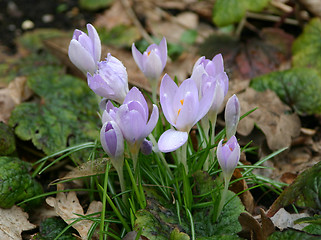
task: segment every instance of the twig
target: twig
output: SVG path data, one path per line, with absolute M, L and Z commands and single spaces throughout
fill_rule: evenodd
M 279 22 L 282 21 L 287 24 L 292 25 L 299 25 L 299 22 L 297 20 L 288 18 L 283 19 L 279 16 L 272 15 L 266 14 L 262 14 L 251 12 L 247 12 L 246 16 L 249 18 L 252 18 L 262 20 L 275 22 Z
M 287 5 L 279 0 L 274 0 L 270 1 L 270 4 L 275 7 L 278 8 L 287 13 L 289 13 L 293 12 L 293 8 L 291 6 Z
M 121 4 L 122 4 L 126 12 L 129 17 L 133 22 L 134 24 L 138 29 L 143 37 L 147 42 L 151 44 L 154 43 L 153 39 L 152 39 L 144 28 L 139 21 L 135 13 L 129 3 L 128 0 L 121 0 Z

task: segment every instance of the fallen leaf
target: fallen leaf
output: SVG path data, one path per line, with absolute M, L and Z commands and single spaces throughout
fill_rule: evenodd
M 28 215 L 27 213 L 22 211 L 22 209 L 14 205 L 12 208 L 8 209 L 4 209 L 0 208 L 0 239 L 13 240 L 15 240 L 22 239 L 21 235 L 22 231 L 25 231 L 30 230 L 35 228 L 36 226 L 32 224 L 28 221 Z
M 308 223 L 294 224 L 294 221 L 301 218 L 310 216 L 306 213 L 295 214 L 291 214 L 288 212 L 283 208 L 281 208 L 271 219 L 274 225 L 280 229 L 281 231 L 284 229 L 289 228 L 293 228 L 298 230 L 302 230 L 305 226 L 309 225 Z
M 261 220 L 261 225 L 253 216 L 246 212 L 241 213 L 239 217 L 239 221 L 242 226 L 242 230 L 240 234 L 240 235 L 244 237 L 247 236 L 247 238 L 255 240 L 266 240 L 268 236 L 272 234 L 275 231 L 273 223 L 266 215 L 265 212 L 261 209 L 260 208 Z
M 0 121 L 7 123 L 15 106 L 19 105 L 21 102 L 27 99 L 32 95 L 32 91 L 28 88 L 27 84 L 27 78 L 25 77 L 16 77 L 13 81 L 9 83 L 9 85 L 5 88 L 0 89 L 0 110 L 1 108 L 0 117 Z
M 241 115 L 257 107 L 258 109 L 240 121 L 237 131 L 240 135 L 246 136 L 250 134 L 256 125 L 265 134 L 269 148 L 272 150 L 276 150 L 290 146 L 293 138 L 299 135 L 300 131 L 300 120 L 296 113 L 289 113 L 291 109 L 281 101 L 273 91 L 268 90 L 264 92 L 258 92 L 251 88 L 247 88 L 244 92 L 237 94 L 241 107 Z
M 74 219 L 81 218 L 75 214 L 82 215 L 88 215 L 97 212 L 101 212 L 102 208 L 102 203 L 98 201 L 91 202 L 86 213 L 84 214 L 84 210 L 80 204 L 76 194 L 77 193 L 73 191 L 66 193 L 58 192 L 56 198 L 52 197 L 48 197 L 46 200 L 47 204 L 55 208 L 57 215 L 61 217 L 68 225 L 72 223 L 76 220 Z M 87 239 L 87 235 L 90 228 L 93 222 L 89 220 L 82 220 L 73 224 L 72 227 L 77 230 L 83 240 Z M 57 184 L 57 191 L 63 190 L 64 188 L 62 184 Z M 91 217 L 96 217 L 100 215 L 98 214 Z

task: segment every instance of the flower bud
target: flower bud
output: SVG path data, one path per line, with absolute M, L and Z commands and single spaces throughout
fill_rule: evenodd
M 226 131 L 226 135 L 227 139 L 229 139 L 234 135 L 235 135 L 237 127 L 240 117 L 240 104 L 238 99 L 236 95 L 234 94 L 227 102 L 225 110 L 225 115 Z
M 224 177 L 226 181 L 229 181 L 233 173 L 233 172 L 237 165 L 240 157 L 240 147 L 235 136 L 233 136 L 224 144 L 226 145 L 222 145 L 223 139 L 219 142 L 217 149 L 217 158 L 222 170 Z
M 122 63 L 116 58 L 112 56 L 108 53 L 106 60 L 98 63 L 98 70 L 92 76 L 89 72 L 87 75 L 87 79 L 89 87 L 98 95 L 103 97 L 109 99 L 116 101 L 121 104 L 124 100 L 128 92 L 128 78 L 126 69 Z
M 96 30 L 91 24 L 87 24 L 88 35 L 81 31 L 77 29 L 74 31 L 73 38 L 70 43 L 68 53 L 70 59 L 73 64 L 85 74 L 88 72 L 92 74 L 96 71 L 98 61 L 100 61 L 101 53 L 101 44 L 100 39 Z
M 141 151 L 144 155 L 148 155 L 152 153 L 153 144 L 148 140 L 146 139 L 145 138 L 141 144 L 140 149 Z
M 116 159 L 117 159 L 123 155 L 124 151 L 124 139 L 122 133 L 120 129 L 115 121 L 109 121 L 104 123 L 101 130 L 100 137 L 101 143 L 104 150 L 111 158 Z

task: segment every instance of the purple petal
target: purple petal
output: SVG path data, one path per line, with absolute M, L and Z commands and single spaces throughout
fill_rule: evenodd
M 235 94 L 231 97 L 230 97 L 226 105 L 225 112 L 226 133 L 226 135 L 228 139 L 234 135 L 235 135 L 237 127 L 240 117 L 240 104 L 238 99 L 236 95 Z
M 90 88 L 98 95 L 109 99 L 116 100 L 112 97 L 116 94 L 114 92 L 107 83 L 100 75 L 95 74 L 92 77 L 90 73 L 87 73 L 87 79 L 89 88 Z
M 91 24 L 87 24 L 87 27 L 88 35 L 92 42 L 93 48 L 93 53 L 94 59 L 96 62 L 100 61 L 101 55 L 101 42 L 98 34 L 96 30 Z
M 198 93 L 194 91 L 195 92 L 187 92 L 184 98 L 184 102 L 182 106 L 181 105 L 181 110 L 179 111 L 175 127 L 179 130 L 189 132 L 192 127 L 193 127 L 195 120 L 197 117 L 198 110 L 199 106 Z
M 142 93 L 136 87 L 132 87 L 131 89 L 126 96 L 125 100 L 124 100 L 123 104 L 126 104 L 132 101 L 136 101 L 140 102 L 143 107 L 145 114 L 145 119 L 148 119 L 148 106 L 146 101 Z
M 146 124 L 148 119 L 149 118 L 147 118 L 145 110 L 140 102 L 136 101 L 132 101 L 128 103 L 127 102 L 128 110 L 130 111 L 134 110 L 138 111 L 141 115 L 145 122 Z
M 109 121 L 109 122 L 104 123 L 100 133 L 100 137 L 102 146 L 106 153 L 111 157 L 117 157 L 123 154 L 124 150 L 124 142 L 122 134 L 120 129 L 117 124 L 113 121 Z
M 165 66 L 167 61 L 167 44 L 166 39 L 164 36 L 159 45 L 159 50 L 162 63 L 162 68 L 163 70 Z
M 132 54 L 134 59 L 136 63 L 142 72 L 144 68 L 143 65 L 142 57 L 143 57 L 142 53 L 138 51 L 133 42 L 132 47 Z
M 146 77 L 150 80 L 154 80 L 158 81 L 161 74 L 163 70 L 162 63 L 160 56 L 155 53 L 155 51 L 151 51 L 151 52 L 147 58 L 146 57 L 146 61 L 144 65 L 144 70 L 143 72 Z
M 144 134 L 142 134 L 146 137 L 150 134 L 155 127 L 157 123 L 159 116 L 159 112 L 157 107 L 154 103 L 153 106 L 153 110 L 151 114 L 150 118 L 145 128 Z
M 164 116 L 171 125 L 174 125 L 174 121 L 176 120 L 177 113 L 174 113 L 173 107 L 173 103 L 174 97 L 178 89 L 177 85 L 175 83 L 169 76 L 170 75 L 165 74 L 161 82 L 160 91 L 160 101 Z
M 70 59 L 73 64 L 85 74 L 89 71 L 93 75 L 96 70 L 96 65 L 92 57 L 88 51 L 76 40 L 72 39 L 69 46 L 68 53 Z
M 206 90 L 206 92 L 205 90 L 201 99 L 200 99 L 198 112 L 197 116 L 198 116 L 195 120 L 195 124 L 207 114 L 210 108 L 213 103 L 214 97 L 214 93 L 215 85 L 214 83 L 210 83 L 210 84 Z
M 187 141 L 188 137 L 188 133 L 186 132 L 176 131 L 172 129 L 170 129 L 166 131 L 160 136 L 158 143 L 158 147 L 161 152 L 171 152 L 176 150 L 180 147 Z

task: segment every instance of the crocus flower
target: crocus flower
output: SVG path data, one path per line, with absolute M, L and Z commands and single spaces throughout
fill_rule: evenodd
M 228 78 L 225 72 L 224 73 L 224 68 L 223 59 L 221 54 L 216 54 L 218 55 L 214 56 L 212 60 L 206 59 L 204 56 L 199 58 L 194 65 L 191 77 L 196 83 L 199 90 L 201 92 L 203 87 L 202 86 L 203 79 L 204 75 L 206 76 L 210 76 L 214 79 L 220 78 L 223 82 L 224 92 L 224 97 L 227 93 L 228 89 Z
M 101 144 L 104 150 L 109 156 L 112 163 L 112 164 L 116 170 L 119 177 L 120 182 L 121 190 L 123 193 L 126 189 L 125 188 L 125 184 L 123 174 L 124 151 L 124 139 L 121 130 L 118 125 L 115 121 L 108 121 L 103 124 L 100 134 L 100 136 Z M 123 200 L 125 200 L 125 197 L 123 197 Z
M 167 46 L 165 36 L 159 45 L 153 44 L 150 45 L 143 54 L 138 51 L 134 44 L 132 46 L 132 54 L 134 59 L 136 63 L 140 69 L 142 71 L 149 81 L 152 89 L 152 98 L 154 103 L 156 103 L 157 97 L 157 88 L 159 79 L 166 64 L 167 58 Z
M 68 53 L 70 59 L 73 64 L 85 74 L 88 72 L 92 74 L 96 71 L 98 61 L 100 61 L 101 53 L 101 44 L 100 39 L 95 28 L 91 24 L 87 24 L 88 35 L 81 31 L 77 29 L 74 32 L 73 37 L 70 43 Z
M 240 117 L 240 104 L 238 99 L 236 95 L 234 94 L 227 102 L 225 110 L 225 115 L 226 131 L 226 135 L 227 139 L 229 139 L 234 135 L 235 135 L 237 127 Z
M 182 82 L 179 88 L 171 78 L 166 73 L 162 80 L 160 88 L 160 101 L 164 115 L 167 120 L 176 129 L 170 129 L 162 134 L 158 142 L 158 147 L 161 152 L 170 152 L 176 150 L 186 142 L 188 138 L 188 134 L 191 128 L 202 118 L 206 115 L 212 103 L 214 97 L 212 93 L 214 88 L 213 84 L 208 87 L 200 100 L 196 83 L 192 79 L 188 79 Z
M 235 136 L 233 136 L 224 144 L 226 145 L 222 145 L 223 139 L 219 142 L 217 149 L 217 158 L 220 165 L 226 182 L 229 182 L 230 179 L 233 173 L 233 172 L 237 165 L 240 157 L 240 147 Z
M 88 72 L 87 75 L 87 79 L 89 87 L 98 95 L 108 99 L 110 99 L 122 104 L 128 92 L 128 77 L 126 69 L 120 60 L 114 57 L 108 52 L 106 60 L 98 63 L 98 70 L 93 75 Z
M 155 44 L 151 44 L 146 50 L 143 54 L 138 51 L 133 42 L 132 47 L 132 54 L 134 59 L 136 63 L 140 69 L 148 79 L 152 79 L 156 81 L 157 81 L 161 74 L 166 64 L 167 58 L 167 45 L 165 37 L 161 40 L 161 41 L 159 45 Z
M 149 111 L 148 106 L 146 101 L 144 97 L 140 91 L 134 86 L 128 93 L 122 105 L 118 108 L 113 106 L 113 104 L 109 101 L 106 105 L 106 109 L 103 114 L 102 118 L 102 122 L 114 120 L 117 123 L 121 130 L 123 135 L 127 142 L 132 155 L 137 157 L 138 152 L 141 145 L 144 140 L 152 131 L 156 125 L 159 117 L 159 112 L 157 106 L 153 103 L 153 110 L 148 121 Z M 134 163 L 135 161 L 138 159 L 134 159 Z M 136 163 L 133 164 L 136 166 Z
M 116 159 L 120 157 L 124 154 L 124 139 L 122 133 L 120 129 L 115 121 L 108 121 L 103 124 L 100 134 L 100 138 L 102 146 L 104 150 L 111 158 Z

